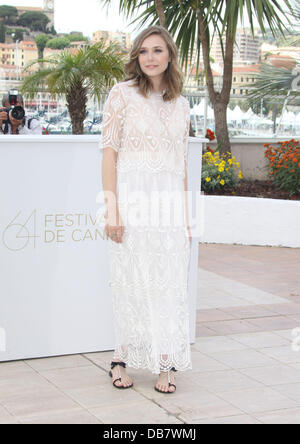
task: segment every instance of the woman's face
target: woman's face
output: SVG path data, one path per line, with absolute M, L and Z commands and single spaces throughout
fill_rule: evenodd
M 139 51 L 138 59 L 141 69 L 148 77 L 152 78 L 157 77 L 162 77 L 163 73 L 167 69 L 170 58 L 169 51 L 165 41 L 161 36 L 156 34 L 152 34 L 144 40 Z

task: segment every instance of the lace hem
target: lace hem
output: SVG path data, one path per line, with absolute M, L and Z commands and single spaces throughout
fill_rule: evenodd
M 113 359 L 119 359 L 127 364 L 127 366 L 136 369 L 145 369 L 150 371 L 155 374 L 159 374 L 161 372 L 165 372 L 169 370 L 173 367 L 178 371 L 186 371 L 192 369 L 192 365 L 190 349 L 190 343 L 185 348 L 185 349 L 179 352 L 171 353 L 165 358 L 166 355 L 160 355 L 155 359 L 151 361 L 146 355 L 143 355 L 138 348 L 134 348 L 131 346 L 125 346 L 119 345 L 115 348 L 114 357 Z

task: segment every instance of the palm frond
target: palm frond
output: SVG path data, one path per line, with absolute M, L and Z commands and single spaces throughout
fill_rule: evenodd
M 249 99 L 254 102 L 259 101 L 264 98 L 268 97 L 285 96 L 290 92 L 291 97 L 300 97 L 300 92 L 296 90 L 293 90 L 293 83 L 296 77 L 300 75 L 293 70 L 282 68 L 267 64 L 262 64 L 260 73 L 257 76 L 256 82 L 253 85 L 253 91 L 249 95 Z
M 72 89 L 85 84 L 91 93 L 95 95 L 99 101 L 102 89 L 110 88 L 114 83 L 122 78 L 124 73 L 124 56 L 116 43 L 106 46 L 102 41 L 94 45 L 85 47 L 74 54 L 67 50 L 51 58 L 36 60 L 29 64 L 25 69 L 29 74 L 24 81 L 21 89 L 23 94 L 31 98 L 40 90 L 46 90 L 53 97 L 57 94 L 70 94 Z M 31 73 L 30 68 L 36 64 L 40 64 L 43 63 L 43 68 Z

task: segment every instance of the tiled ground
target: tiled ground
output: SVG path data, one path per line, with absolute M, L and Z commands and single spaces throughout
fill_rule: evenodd
M 112 352 L 97 353 L 13 362 L 0 364 L 0 423 L 109 423 L 219 424 L 300 423 L 300 352 L 292 349 L 292 330 L 299 327 L 297 344 L 300 350 L 300 249 L 211 244 L 201 244 L 199 248 L 199 288 L 197 330 L 197 341 L 192 347 L 193 370 L 183 373 L 176 373 L 177 390 L 175 394 L 165 395 L 154 391 L 155 376 L 146 371 L 128 370 L 134 381 L 134 388 L 127 390 L 118 390 L 112 387 L 108 372 Z

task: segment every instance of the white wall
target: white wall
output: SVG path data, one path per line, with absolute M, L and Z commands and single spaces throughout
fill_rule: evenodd
M 203 212 L 204 224 L 204 230 L 201 242 L 253 245 L 281 246 L 299 248 L 300 246 L 300 201 L 294 201 L 275 199 L 231 196 L 204 196 Z

